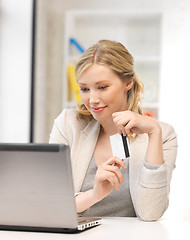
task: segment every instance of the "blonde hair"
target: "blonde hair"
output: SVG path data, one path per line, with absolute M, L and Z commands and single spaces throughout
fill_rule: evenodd
M 134 70 L 134 60 L 132 56 L 129 52 L 121 43 L 109 40 L 101 40 L 90 47 L 85 51 L 77 62 L 75 66 L 75 74 L 77 83 L 82 73 L 95 63 L 101 65 L 109 67 L 117 76 L 119 76 L 122 81 L 129 81 L 133 80 L 133 85 L 131 89 L 127 93 L 128 110 L 130 110 L 137 113 L 142 114 L 142 111 L 139 105 L 144 93 L 144 86 L 143 84 L 136 74 Z M 77 105 L 78 118 L 86 116 L 91 116 L 91 113 L 87 109 L 83 103 Z

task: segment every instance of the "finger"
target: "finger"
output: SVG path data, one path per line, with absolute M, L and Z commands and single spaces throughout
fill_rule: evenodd
M 117 116 L 121 114 L 121 112 L 115 112 L 112 114 L 112 118 L 116 118 Z
M 119 188 L 119 183 L 117 177 L 113 177 L 111 175 L 108 179 L 108 180 L 111 184 L 113 188 L 115 188 L 118 192 Z
M 100 182 L 107 180 L 109 180 L 113 187 L 115 187 L 116 186 L 114 182 L 115 181 L 114 178 L 118 179 L 117 180 L 116 184 L 117 182 L 118 184 L 118 180 L 120 184 L 123 184 L 123 176 L 119 168 L 115 166 L 105 165 L 101 165 L 103 166 L 99 166 L 96 176 L 96 180 Z
M 115 166 L 117 166 L 120 170 L 121 166 L 120 165 L 116 163 Z M 124 168 L 127 168 L 126 163 L 125 165 L 126 167 Z
M 125 137 L 127 134 L 125 128 L 125 127 L 129 122 L 129 120 L 117 118 L 116 119 L 115 117 L 114 122 L 116 126 Z
M 111 186 L 117 190 L 119 190 L 119 183 L 118 179 L 115 174 L 116 173 L 110 172 L 112 171 L 107 171 L 103 169 L 101 169 L 96 175 L 96 181 L 100 182 L 107 181 L 111 184 Z
M 117 192 L 120 188 L 119 183 L 117 178 L 116 177 L 114 178 L 115 182 L 115 188 Z
M 121 128 L 117 126 L 118 130 L 118 132 L 120 135 L 124 134 L 122 135 L 127 136 L 124 126 L 123 128 Z
M 114 112 L 112 115 L 112 118 L 116 118 L 122 116 L 120 115 L 124 116 L 129 115 L 129 113 L 132 111 L 127 110 L 125 111 Z
M 118 127 L 118 132 L 121 136 L 122 132 Z
M 123 136 L 127 136 L 127 131 L 126 133 L 125 126 L 124 125 L 121 125 L 117 127 L 120 129 L 121 134 L 123 134 Z
M 125 131 L 129 136 L 129 134 L 133 134 L 132 128 L 133 130 L 134 125 L 132 121 L 130 121 L 125 127 Z
M 114 175 L 108 174 L 108 176 L 106 180 L 111 184 L 114 189 L 116 185 L 115 181 L 115 179 Z
M 105 170 L 110 172 L 114 173 L 114 174 L 117 178 L 120 184 L 123 184 L 123 176 L 120 170 L 117 166 L 113 166 L 107 165 L 105 166 Z
M 122 159 L 119 158 L 115 156 L 109 159 L 105 162 L 103 163 L 106 164 L 111 165 L 116 164 L 120 165 L 120 167 L 124 168 L 125 170 L 126 166 Z
M 113 172 L 105 170 L 105 169 L 101 167 L 100 169 L 99 167 L 95 177 L 98 182 L 102 182 L 108 180 L 112 185 L 113 187 L 114 183 L 114 179 L 115 175 Z

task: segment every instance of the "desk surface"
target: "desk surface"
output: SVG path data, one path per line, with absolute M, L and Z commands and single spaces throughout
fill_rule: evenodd
M 67 239 L 87 240 L 103 240 L 107 239 L 112 240 L 112 239 L 117 240 L 140 240 L 180 240 L 178 239 L 189 240 L 190 238 L 190 222 L 181 222 L 174 219 L 170 220 L 163 218 L 156 222 L 144 222 L 136 218 L 117 218 L 103 218 L 103 224 L 80 233 L 74 234 L 58 234 L 46 233 L 24 232 L 4 231 L 0 231 L 0 239 L 7 240 L 54 240 L 63 240 Z

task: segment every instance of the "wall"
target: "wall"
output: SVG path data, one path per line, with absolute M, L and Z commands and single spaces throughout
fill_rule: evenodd
M 34 126 L 34 142 L 48 142 L 49 138 L 49 134 L 51 130 L 53 123 L 53 119 L 58 115 L 62 108 L 62 65 L 63 25 L 63 11 L 58 10 L 60 6 L 55 2 L 56 7 L 59 13 L 50 7 L 54 6 L 54 2 L 50 2 L 39 0 L 37 3 L 37 18 L 36 41 L 36 62 L 35 69 L 36 67 L 35 76 L 35 110 L 34 119 L 35 117 Z
M 44 69 L 38 69 L 37 76 L 42 71 L 46 73 L 44 82 L 47 89 L 51 89 L 52 85 L 58 92 L 62 87 L 62 64 L 59 63 L 62 59 L 63 47 L 61 42 L 64 28 L 64 11 L 71 9 L 114 9 L 118 9 L 136 11 L 140 11 L 149 10 L 162 12 L 163 16 L 162 60 L 161 72 L 160 95 L 160 120 L 172 124 L 176 130 L 178 137 L 179 147 L 177 161 L 177 167 L 174 172 L 171 189 L 171 202 L 169 210 L 174 216 L 177 212 L 185 218 L 190 218 L 190 213 L 188 214 L 190 207 L 190 194 L 188 190 L 188 183 L 190 179 L 188 172 L 190 165 L 188 158 L 188 134 L 190 131 L 189 123 L 190 119 L 188 111 L 188 100 L 189 64 L 190 46 L 189 48 L 190 36 L 190 30 L 189 26 L 190 20 L 190 0 L 143 0 L 137 0 L 133 1 L 129 0 L 119 0 L 120 4 L 114 0 L 94 0 L 90 1 L 86 0 L 77 1 L 73 0 L 68 1 L 56 0 L 53 1 L 49 0 L 38 0 L 39 6 L 43 12 L 43 18 L 40 14 L 38 21 L 41 22 L 41 29 L 43 29 L 42 21 L 46 30 L 45 35 L 39 40 L 38 45 L 46 37 L 46 56 Z M 41 110 L 46 116 L 36 121 L 36 129 L 42 129 L 45 125 L 44 135 L 38 134 L 39 130 L 35 134 L 35 141 L 48 141 L 54 118 L 58 115 L 62 108 L 61 100 L 59 95 L 52 94 L 48 96 L 46 90 L 46 95 L 45 100 L 47 108 Z M 37 109 L 40 109 L 40 92 L 36 98 L 36 103 Z M 37 51 L 37 58 L 39 57 Z
M 0 19 L 0 142 L 29 142 L 30 116 L 30 76 L 31 72 L 30 68 L 31 54 L 31 26 L 32 0 L 0 0 L 0 12 L 1 10 Z
M 179 11 L 183 9 L 190 9 L 190 1 L 186 0 L 162 0 L 158 1 L 146 0 L 145 1 L 139 0 L 132 1 L 128 0 L 120 0 L 120 4 L 116 4 L 116 0 L 94 0 L 90 1 L 86 0 L 77 1 L 73 0 L 68 1 L 56 0 L 53 1 L 49 0 L 38 0 L 38 14 L 37 21 L 38 19 L 37 37 L 38 35 L 36 58 L 37 65 L 36 78 L 36 86 L 35 132 L 34 136 L 35 142 L 46 142 L 48 141 L 54 118 L 58 115 L 62 108 L 61 98 L 62 80 L 63 52 L 64 17 L 65 11 L 71 9 L 120 9 L 130 11 L 161 11 L 166 17 L 171 10 Z M 175 24 L 175 19 L 171 19 Z M 44 51 L 43 55 L 40 51 Z M 39 91 L 39 85 L 41 86 Z
M 183 217 L 188 218 L 186 214 L 190 208 L 190 196 L 188 188 L 188 182 L 190 182 L 190 175 L 188 172 L 190 166 L 188 148 L 188 135 L 190 131 L 189 123 L 190 121 L 188 110 L 189 82 L 189 61 L 190 49 L 189 45 L 190 39 L 190 0 L 133 0 L 120 0 L 120 4 L 114 0 L 83 0 L 79 1 L 73 0 L 68 1 L 58 0 L 38 0 L 38 18 L 37 41 L 36 64 L 36 93 L 35 138 L 35 142 L 47 142 L 49 137 L 54 118 L 58 115 L 62 108 L 61 98 L 62 80 L 62 56 L 63 51 L 62 40 L 64 24 L 64 14 L 66 10 L 85 8 L 91 9 L 108 8 L 132 10 L 133 11 L 154 10 L 163 12 L 162 67 L 160 93 L 160 120 L 170 123 L 174 126 L 178 135 L 179 147 L 177 161 L 177 166 L 173 176 L 171 192 L 171 201 L 170 208 L 175 215 L 177 210 L 182 211 Z M 1 6 L 0 51 L 0 141 L 27 141 L 28 137 L 29 117 L 29 107 L 30 51 L 30 24 L 31 8 L 29 0 L 1 0 Z
M 190 166 L 189 155 L 189 138 L 190 128 L 189 99 L 189 86 L 190 79 L 189 70 L 190 42 L 190 29 L 189 25 L 190 21 L 190 8 L 185 9 L 170 9 L 164 17 L 163 35 L 162 46 L 163 46 L 162 53 L 162 71 L 160 91 L 160 101 L 161 99 L 160 116 L 161 120 L 172 124 L 175 128 L 178 138 L 178 145 L 177 167 L 174 173 L 173 182 L 172 201 L 174 213 L 178 210 L 184 208 L 184 218 L 190 220 L 190 194 L 189 187 L 190 177 L 189 170 Z

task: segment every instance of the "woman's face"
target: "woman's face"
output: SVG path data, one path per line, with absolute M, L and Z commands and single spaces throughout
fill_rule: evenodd
M 96 120 L 101 123 L 110 118 L 112 118 L 112 114 L 115 112 L 127 110 L 127 92 L 132 86 L 124 82 L 111 70 L 108 67 L 96 64 L 91 65 L 85 72 L 81 74 L 78 83 L 80 89 L 80 93 L 81 99 L 84 104 L 89 111 Z

